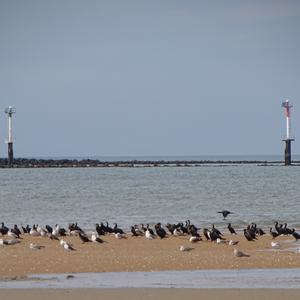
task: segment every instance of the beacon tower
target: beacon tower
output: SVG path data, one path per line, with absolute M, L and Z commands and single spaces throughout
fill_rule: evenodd
M 8 140 L 6 141 L 8 145 L 8 165 L 11 167 L 13 164 L 13 147 L 12 130 L 12 116 L 16 111 L 16 109 L 10 106 L 9 107 L 5 109 L 5 112 L 8 116 Z
M 285 143 L 285 165 L 291 165 L 291 142 L 295 140 L 294 139 L 291 135 L 291 112 L 292 104 L 288 101 L 290 100 L 286 100 L 282 103 L 282 107 L 285 109 L 286 123 L 286 135 L 284 139 L 283 140 Z

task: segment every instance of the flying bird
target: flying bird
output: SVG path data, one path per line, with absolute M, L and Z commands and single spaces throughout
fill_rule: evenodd
M 234 213 L 227 210 L 224 210 L 222 211 L 217 212 L 220 213 L 223 215 L 224 221 L 226 218 L 229 214 L 233 214 Z

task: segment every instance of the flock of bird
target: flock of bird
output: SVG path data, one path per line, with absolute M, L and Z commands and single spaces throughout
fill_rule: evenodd
M 100 244 L 105 242 L 101 237 L 109 234 L 113 235 L 118 239 L 124 239 L 128 237 L 128 233 L 125 233 L 116 223 L 111 227 L 108 222 L 95 224 L 95 231 L 88 233 L 81 229 L 77 223 L 69 224 L 67 229 L 61 227 L 57 224 L 52 228 L 49 224 L 44 227 L 34 224 L 31 228 L 28 224 L 26 227 L 22 226 L 20 228 L 16 225 L 12 228 L 8 228 L 2 221 L 0 229 L 0 233 L 3 237 L 7 235 L 11 239 L 0 239 L 0 246 L 13 245 L 21 242 L 23 233 L 32 236 L 38 236 L 47 237 L 53 240 L 57 240 L 65 251 L 75 251 L 74 246 L 65 240 L 65 236 L 78 236 L 82 243 L 98 243 Z M 145 227 L 144 224 L 136 225 L 131 226 L 131 235 L 134 237 L 144 237 L 149 240 L 158 238 L 163 239 L 172 236 L 188 236 L 191 243 L 195 243 L 202 240 L 202 236 L 199 229 L 188 220 L 184 223 L 180 222 L 176 224 L 167 223 L 164 227 L 161 223 L 157 223 L 151 228 L 148 223 Z M 208 241 L 215 242 L 219 244 L 224 243 L 231 245 L 236 245 L 238 241 L 231 240 L 227 241 L 222 233 L 212 224 L 211 228 L 202 228 L 203 237 Z M 269 233 L 273 239 L 281 235 L 292 235 L 296 240 L 300 240 L 300 234 L 296 232 L 294 228 L 288 228 L 286 223 L 282 224 L 275 222 L 275 232 L 271 227 Z M 259 236 L 266 234 L 264 230 L 260 228 L 253 222 L 243 230 L 244 237 L 248 241 L 253 241 L 257 240 Z M 227 229 L 232 236 L 237 234 L 231 223 L 228 223 Z M 30 243 L 29 248 L 33 250 L 39 250 L 45 247 Z M 238 257 L 249 256 L 234 248 L 234 255 Z M 226 210 L 217 213 L 222 213 L 224 220 L 231 212 Z M 192 248 L 184 246 L 180 246 L 180 251 L 190 251 Z M 270 245 L 274 248 L 278 248 L 278 243 L 273 241 Z

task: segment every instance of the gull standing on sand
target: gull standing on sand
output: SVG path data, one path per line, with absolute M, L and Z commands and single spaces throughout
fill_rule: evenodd
M 62 236 L 66 236 L 66 229 L 62 228 L 57 224 L 56 224 L 52 232 L 52 235 L 57 237 Z
M 33 226 L 29 233 L 31 236 L 40 236 L 40 232 L 37 231 L 36 225 L 33 225 Z
M 199 237 L 193 236 L 189 238 L 189 242 L 194 243 L 199 242 L 197 241 L 201 241 L 201 238 Z
M 17 234 L 9 230 L 7 234 L 8 236 L 13 238 L 14 239 L 20 238 Z
M 223 239 L 217 238 L 216 243 L 219 244 L 224 244 L 227 242 Z
M 69 245 L 71 244 L 65 243 L 63 245 L 64 250 L 69 251 L 74 251 L 77 250 L 73 248 L 73 246 Z
M 228 245 L 236 245 L 240 242 L 238 241 L 236 241 L 230 240 L 228 243 Z
M 7 240 L 0 239 L 0 246 L 10 245 L 9 244 Z
M 103 241 L 100 237 L 99 239 L 99 236 L 94 233 L 96 232 L 92 232 L 91 238 L 92 242 L 97 243 L 103 243 Z
M 182 236 L 183 234 L 181 231 L 176 228 L 175 228 L 173 232 L 173 236 Z
M 52 231 L 52 235 L 55 236 L 59 237 L 57 236 L 59 236 L 59 232 L 60 228 L 58 224 L 57 223 Z
M 67 242 L 62 239 L 60 241 L 60 245 L 65 249 L 63 250 L 70 251 L 75 251 L 76 249 L 75 250 L 71 244 Z
M 243 252 L 236 249 L 235 248 L 233 252 L 236 257 L 250 257 L 250 255 L 243 253 Z
M 13 239 L 7 240 L 0 239 L 0 246 L 10 245 L 14 245 L 20 243 L 21 243 L 21 241 L 17 239 Z
M 193 250 L 193 248 L 187 246 L 181 245 L 179 249 L 181 252 L 185 252 Z
M 43 238 L 44 237 L 48 235 L 48 231 L 45 229 L 39 226 L 38 225 L 37 230 L 40 234 Z
M 221 238 L 217 238 L 216 242 L 218 243 L 216 244 L 224 244 L 227 242 L 224 240 L 219 239 Z
M 280 244 L 277 242 L 273 242 L 272 240 L 271 245 L 271 247 L 274 249 L 279 249 L 280 248 Z
M 29 248 L 32 250 L 39 250 L 45 248 L 45 246 L 38 245 L 31 243 L 30 242 Z
M 123 239 L 127 237 L 122 234 L 118 232 L 114 234 L 115 238 L 118 239 Z
M 145 235 L 146 239 L 151 239 L 149 240 L 155 239 L 155 236 L 154 235 L 150 233 L 149 229 L 148 228 L 145 232 Z

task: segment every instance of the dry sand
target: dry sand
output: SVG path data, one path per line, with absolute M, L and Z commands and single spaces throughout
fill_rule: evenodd
M 181 299 L 196 300 L 202 299 L 209 300 L 237 300 L 241 299 L 248 300 L 255 300 L 268 298 L 274 300 L 299 300 L 300 294 L 300 290 L 285 290 L 251 289 L 169 289 L 75 289 L 71 290 L 65 289 L 31 289 L 19 290 L 0 290 L 0 300 L 51 300 L 55 299 L 72 300 L 89 300 L 94 299 L 117 300 L 157 300 L 161 299 L 168 300 L 183 300 Z
M 215 269 L 270 268 L 300 268 L 300 253 L 296 253 L 287 249 L 298 246 L 292 237 L 280 237 L 276 239 L 281 245 L 281 250 L 271 250 L 272 237 L 268 235 L 260 237 L 254 242 L 249 242 L 240 234 L 236 236 L 227 236 L 227 240 L 232 239 L 240 241 L 236 247 L 207 241 L 201 241 L 194 244 L 190 243 L 187 236 L 171 237 L 164 239 L 147 240 L 143 237 L 132 237 L 128 234 L 128 238 L 119 240 L 112 235 L 103 237 L 105 243 L 101 244 L 87 243 L 83 245 L 78 236 L 64 238 L 73 244 L 76 251 L 66 252 L 59 243 L 44 237 L 35 237 L 25 236 L 20 244 L 0 247 L 0 278 L 11 278 L 15 276 L 23 276 L 29 274 L 52 273 L 87 272 L 139 271 L 180 270 Z M 234 247 L 250 255 L 250 257 L 237 258 L 233 254 Z M 31 242 L 46 247 L 40 250 L 32 250 L 28 247 Z M 190 252 L 179 252 L 180 245 L 187 245 L 193 248 Z
M 0 278 L 10 278 L 22 276 L 29 274 L 46 273 L 95 272 L 124 271 L 180 270 L 215 269 L 266 268 L 300 268 L 300 253 L 296 253 L 287 249 L 298 246 L 292 237 L 280 237 L 275 240 L 281 243 L 281 250 L 271 250 L 271 236 L 260 237 L 258 241 L 248 242 L 241 234 L 233 237 L 227 236 L 228 240 L 232 238 L 239 241 L 238 247 L 204 241 L 192 244 L 188 241 L 188 237 L 170 237 L 166 239 L 147 240 L 143 237 L 129 237 L 118 241 L 114 236 L 104 236 L 104 244 L 82 244 L 78 237 L 66 237 L 65 239 L 73 244 L 76 251 L 66 252 L 60 245 L 58 241 L 52 241 L 47 238 L 25 236 L 20 244 L 0 247 Z M 72 300 L 90 299 L 121 300 L 151 300 L 158 299 L 171 300 L 187 299 L 192 300 L 201 299 L 212 300 L 216 299 L 229 300 L 248 299 L 254 300 L 268 297 L 273 300 L 286 299 L 295 300 L 300 298 L 300 290 L 294 289 L 183 289 L 167 288 L 163 289 L 151 288 L 121 288 L 116 289 L 0 289 L 0 300 L 36 300 L 40 299 L 47 300 L 53 299 Z M 233 248 L 240 249 L 251 256 L 238 258 L 233 255 Z M 28 247 L 31 242 L 46 247 L 40 250 L 32 250 Z M 180 245 L 187 245 L 193 248 L 190 252 L 179 252 Z

